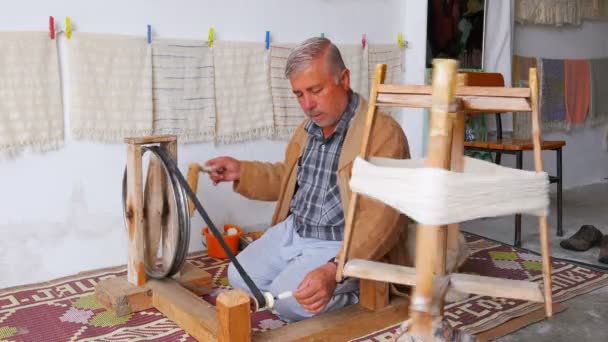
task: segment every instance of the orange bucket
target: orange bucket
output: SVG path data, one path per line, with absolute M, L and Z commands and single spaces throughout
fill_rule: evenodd
M 243 233 L 241 228 L 235 225 L 225 224 L 223 227 L 224 233 L 223 237 L 226 243 L 235 256 L 238 252 L 240 241 L 240 237 Z M 208 227 L 205 227 L 202 233 L 206 240 L 208 256 L 216 258 L 227 259 L 228 256 L 215 236 L 210 232 Z M 237 230 L 237 234 L 231 235 L 226 235 L 229 229 L 233 228 Z

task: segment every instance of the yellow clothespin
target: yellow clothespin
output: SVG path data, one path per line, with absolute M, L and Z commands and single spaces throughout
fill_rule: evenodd
M 398 45 L 400 49 L 403 49 L 405 46 L 403 38 L 403 34 L 400 32 L 399 31 L 397 39 L 398 41 Z
M 214 35 L 214 30 L 212 26 L 209 30 L 208 37 L 208 47 L 211 48 L 213 43 Z
M 65 26 L 66 34 L 67 39 L 71 39 L 72 31 L 71 21 L 70 17 L 66 17 L 65 19 L 66 23 L 66 28 Z

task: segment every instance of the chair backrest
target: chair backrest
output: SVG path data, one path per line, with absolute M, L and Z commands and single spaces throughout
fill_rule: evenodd
M 466 85 L 469 86 L 497 87 L 505 87 L 504 76 L 500 73 L 473 72 L 461 72 L 461 74 L 466 75 Z M 502 130 L 501 113 L 495 113 L 496 123 L 497 139 L 502 139 Z

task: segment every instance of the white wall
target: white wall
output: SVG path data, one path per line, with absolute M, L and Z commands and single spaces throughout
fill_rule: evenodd
M 593 22 L 585 21 L 582 26 L 578 27 L 567 26 L 560 28 L 545 26 L 528 26 L 516 25 L 514 43 L 514 53 L 518 55 L 551 58 L 591 58 L 608 57 L 608 22 Z M 567 144 L 563 150 L 564 186 L 571 187 L 604 181 L 608 176 L 608 152 L 602 149 L 602 143 L 605 127 L 585 128 L 577 128 L 570 132 L 556 132 L 543 134 L 546 140 L 565 140 Z M 555 152 L 545 152 L 545 165 L 549 172 L 555 172 Z M 533 162 L 531 156 L 524 160 L 524 166 L 532 169 Z
M 45 154 L 26 154 L 14 160 L 0 162 L 0 288 L 29 282 L 45 280 L 77 272 L 126 262 L 126 237 L 121 208 L 121 178 L 126 159 L 126 147 L 121 144 L 100 144 L 75 141 L 70 138 L 69 125 L 66 120 L 66 141 L 63 149 Z M 266 29 L 271 31 L 272 41 L 297 42 L 322 32 L 335 42 L 352 43 L 361 41 L 361 34 L 366 33 L 368 42 L 375 43 L 395 42 L 397 32 L 404 32 L 405 39 L 413 41 L 412 48 L 406 51 L 406 75 L 413 75 L 411 80 L 421 84 L 424 63 L 426 19 L 426 2 L 415 0 L 314 0 L 305 1 L 267 0 L 262 1 L 238 0 L 213 1 L 191 0 L 168 1 L 154 0 L 130 0 L 83 1 L 71 0 L 45 1 L 23 0 L 4 4 L 0 30 L 48 30 L 48 15 L 54 15 L 57 22 L 62 24 L 65 16 L 71 16 L 75 30 L 80 31 L 137 35 L 145 35 L 147 23 L 153 25 L 154 37 L 206 39 L 209 26 L 213 26 L 218 40 L 263 41 Z M 197 193 L 216 224 L 233 223 L 249 228 L 262 226 L 269 222 L 273 204 L 248 201 L 233 193 L 227 184 L 214 187 L 202 179 Z M 280 160 L 283 154 L 285 142 L 257 141 L 244 144 L 214 146 L 209 144 L 179 145 L 180 168 L 185 171 L 189 162 L 206 160 L 217 155 L 229 155 L 243 159 Z M 413 155 L 420 155 L 422 119 L 415 117 L 401 120 L 412 145 Z M 201 249 L 200 228 L 204 225 L 199 216 L 193 219 L 191 250 Z M 60 56 L 64 56 L 68 42 L 60 35 Z M 62 79 L 66 79 L 70 67 L 62 60 Z M 64 81 L 64 104 L 69 103 L 69 90 Z M 69 109 L 66 105 L 64 117 L 69 118 Z

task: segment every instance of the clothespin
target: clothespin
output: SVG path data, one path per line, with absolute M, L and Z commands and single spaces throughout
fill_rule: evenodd
M 363 34 L 362 37 L 362 41 L 361 39 L 362 44 L 362 48 L 365 49 L 366 45 L 366 34 Z
M 55 38 L 55 25 L 54 18 L 55 17 L 51 16 L 49 18 L 49 35 L 51 40 L 54 40 Z
M 402 32 L 399 32 L 398 35 L 397 39 L 398 41 L 398 45 L 400 49 L 403 49 L 405 46 L 403 38 L 403 36 Z
M 152 35 L 151 29 L 151 25 L 148 24 L 147 27 L 147 40 L 148 44 L 151 44 L 152 39 L 151 35 Z
M 68 40 L 71 39 L 72 31 L 71 21 L 70 17 L 66 17 L 65 19 L 66 23 L 65 32 L 66 30 L 66 36 Z
M 270 47 L 270 31 L 266 31 L 265 38 L 265 48 L 268 50 Z
M 214 35 L 214 30 L 212 26 L 209 30 L 208 37 L 208 47 L 211 48 L 213 43 Z
M 321 38 L 325 38 L 325 36 L 324 32 L 321 32 L 320 37 Z

